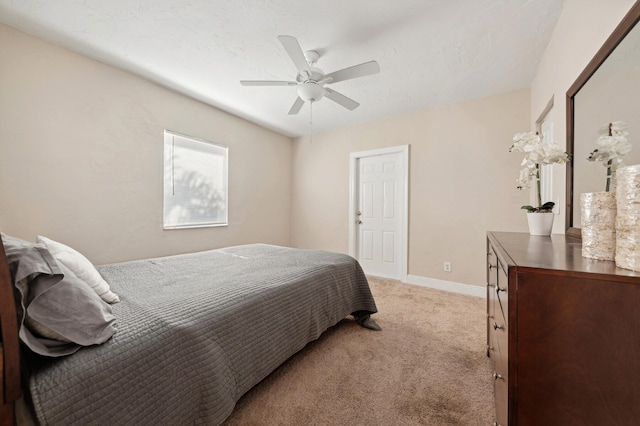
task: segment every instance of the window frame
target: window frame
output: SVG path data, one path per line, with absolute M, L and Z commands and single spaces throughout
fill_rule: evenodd
M 163 143 L 163 229 L 168 230 L 198 228 L 224 227 L 229 225 L 228 199 L 230 194 L 228 192 L 229 146 L 205 140 L 165 129 Z M 167 213 L 168 194 L 173 192 L 175 188 L 174 174 L 175 148 L 175 137 L 188 140 L 189 142 L 202 143 L 220 150 L 218 158 L 222 158 L 222 172 L 224 200 L 224 213 L 222 219 L 206 221 L 185 221 L 178 223 L 180 221 L 169 221 Z M 171 150 L 166 149 L 171 144 Z M 186 146 L 182 149 L 188 149 Z

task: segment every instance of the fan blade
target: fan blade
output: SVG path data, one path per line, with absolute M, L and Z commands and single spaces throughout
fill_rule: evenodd
M 297 82 L 287 81 L 256 81 L 252 80 L 248 81 L 247 80 L 243 80 L 239 83 L 244 86 L 294 86 L 298 84 Z
M 306 73 L 306 75 L 311 75 L 311 69 L 298 42 L 296 38 L 292 36 L 283 35 L 279 35 L 278 38 L 287 53 L 300 73 Z
M 353 66 L 328 74 L 324 76 L 324 80 L 327 80 L 327 83 L 333 83 L 347 80 L 374 74 L 380 72 L 380 67 L 376 61 L 370 61 L 368 62 Z
M 299 97 L 298 96 L 296 100 L 294 103 L 288 113 L 288 115 L 293 115 L 298 114 L 302 107 L 305 101 Z
M 325 96 L 333 101 L 346 108 L 352 111 L 356 109 L 360 104 L 353 100 L 340 93 L 333 90 L 325 87 L 325 92 L 326 90 Z

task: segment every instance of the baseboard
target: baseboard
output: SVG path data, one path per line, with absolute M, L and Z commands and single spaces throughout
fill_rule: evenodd
M 477 297 L 486 298 L 486 288 L 483 286 L 478 286 L 453 282 L 431 278 L 412 275 L 407 275 L 407 283 L 426 287 L 441 290 Z

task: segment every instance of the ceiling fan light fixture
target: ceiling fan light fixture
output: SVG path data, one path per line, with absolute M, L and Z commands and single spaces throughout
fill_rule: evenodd
M 325 89 L 320 85 L 314 82 L 307 82 L 297 87 L 298 95 L 301 99 L 310 102 L 315 102 L 319 100 L 323 97 L 325 93 Z
M 334 83 L 375 74 L 381 71 L 377 61 L 371 61 L 352 66 L 327 74 L 320 69 L 314 66 L 321 54 L 317 51 L 311 51 L 303 52 L 296 38 L 288 35 L 279 35 L 278 39 L 295 66 L 297 70 L 296 81 L 241 80 L 240 83 L 245 86 L 297 86 L 298 95 L 287 115 L 298 114 L 305 102 L 317 102 L 324 97 L 351 111 L 357 108 L 360 104 L 344 95 L 324 85 Z

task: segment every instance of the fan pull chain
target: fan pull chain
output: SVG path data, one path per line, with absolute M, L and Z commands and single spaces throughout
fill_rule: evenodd
M 309 143 L 312 143 L 313 131 L 313 102 L 310 102 L 310 132 Z

